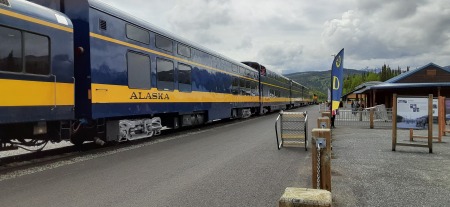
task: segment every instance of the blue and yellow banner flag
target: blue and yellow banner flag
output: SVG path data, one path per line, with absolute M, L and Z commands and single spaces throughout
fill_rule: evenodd
M 342 95 L 343 85 L 343 74 L 344 54 L 344 49 L 342 49 L 335 57 L 332 66 L 331 74 L 332 78 L 331 88 L 332 106 L 331 110 L 333 111 L 333 112 L 339 108 L 340 99 Z

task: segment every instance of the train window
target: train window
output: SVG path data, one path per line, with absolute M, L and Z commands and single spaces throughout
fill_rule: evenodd
M 178 77 L 179 87 L 179 91 L 183 91 L 187 92 L 192 91 L 191 78 L 191 72 L 192 68 L 190 66 L 183 64 L 178 64 Z
M 156 67 L 157 71 L 157 88 L 160 90 L 173 90 L 174 88 L 174 64 L 172 61 L 163 59 L 157 58 L 157 63 Z
M 171 39 L 164 37 L 160 35 L 156 35 L 155 40 L 156 47 L 167 51 L 169 52 L 173 52 L 173 43 Z
M 236 77 L 232 77 L 232 94 L 237 95 L 239 94 L 239 79 Z
M 132 52 L 128 52 L 127 55 L 128 77 L 128 84 L 129 88 L 146 89 L 150 89 L 151 87 L 151 80 L 150 59 L 148 56 Z
M 245 68 L 239 67 L 239 73 L 241 74 L 245 74 Z
M 146 44 L 150 44 L 150 36 L 149 31 L 146 30 L 130 24 L 127 24 L 126 27 L 126 34 L 127 38 L 140 42 Z
M 240 79 L 240 94 L 242 95 L 246 95 L 245 91 L 246 89 L 245 90 L 246 83 L 245 79 Z
M 232 65 L 232 72 L 238 72 L 238 67 L 236 65 Z
M 178 54 L 186 57 L 191 57 L 191 49 L 187 46 L 188 45 L 178 44 Z
M 257 87 L 257 83 L 255 82 L 251 82 L 251 92 L 253 96 L 256 96 L 258 94 Z
M 246 95 L 251 95 L 251 81 L 247 80 L 246 83 Z
M 22 48 L 21 33 L 20 31 L 3 27 L 0 27 L 0 71 L 18 72 L 22 72 Z
M 43 36 L 24 32 L 24 46 L 25 68 L 25 72 L 27 73 L 45 75 L 49 75 L 50 71 L 49 40 L 48 37 Z

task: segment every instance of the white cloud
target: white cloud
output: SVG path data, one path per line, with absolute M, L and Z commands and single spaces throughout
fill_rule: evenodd
M 287 0 L 283 1 L 273 0 L 258 1 L 254 0 L 194 0 L 190 1 L 180 0 L 153 1 L 135 0 L 121 1 L 117 0 L 109 0 L 108 3 L 118 6 L 123 10 L 171 32 L 238 61 L 253 60 L 268 66 L 273 70 L 284 73 L 313 70 L 328 70 L 332 61 L 331 54 L 337 53 L 341 48 L 345 48 L 345 67 L 358 69 L 367 67 L 379 67 L 384 63 L 405 68 L 409 65 L 413 68 L 422 66 L 430 62 L 434 62 L 443 66 L 450 65 L 450 1 L 446 0 L 400 0 L 396 1 L 386 0 L 375 1 L 369 0 L 347 0 L 333 1 L 325 0 L 307 1 Z

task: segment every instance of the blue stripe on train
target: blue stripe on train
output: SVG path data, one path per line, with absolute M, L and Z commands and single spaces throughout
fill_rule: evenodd
M 150 115 L 168 113 L 189 113 L 197 111 L 208 111 L 208 120 L 222 119 L 226 118 L 230 118 L 233 106 L 241 108 L 244 107 L 258 107 L 260 104 L 250 103 L 244 103 L 237 105 L 230 103 L 151 103 L 147 104 L 143 103 L 142 104 L 132 103 L 123 104 L 117 103 L 112 104 L 92 104 L 93 117 L 94 119 L 101 118 L 120 117 L 135 116 Z

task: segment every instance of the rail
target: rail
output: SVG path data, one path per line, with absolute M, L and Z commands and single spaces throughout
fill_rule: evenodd
M 281 144 L 279 142 L 278 132 L 278 128 L 277 124 L 280 118 L 281 114 L 282 113 L 280 113 L 277 118 L 275 122 L 275 127 L 276 137 L 277 147 L 279 151 L 281 147 Z
M 369 126 L 378 128 L 383 127 L 392 127 L 392 109 L 381 107 L 383 106 L 370 107 L 372 108 L 360 109 L 355 110 L 353 109 L 339 109 L 335 119 L 335 125 L 340 126 L 365 126 L 369 127 Z M 372 126 L 370 125 L 372 121 Z

